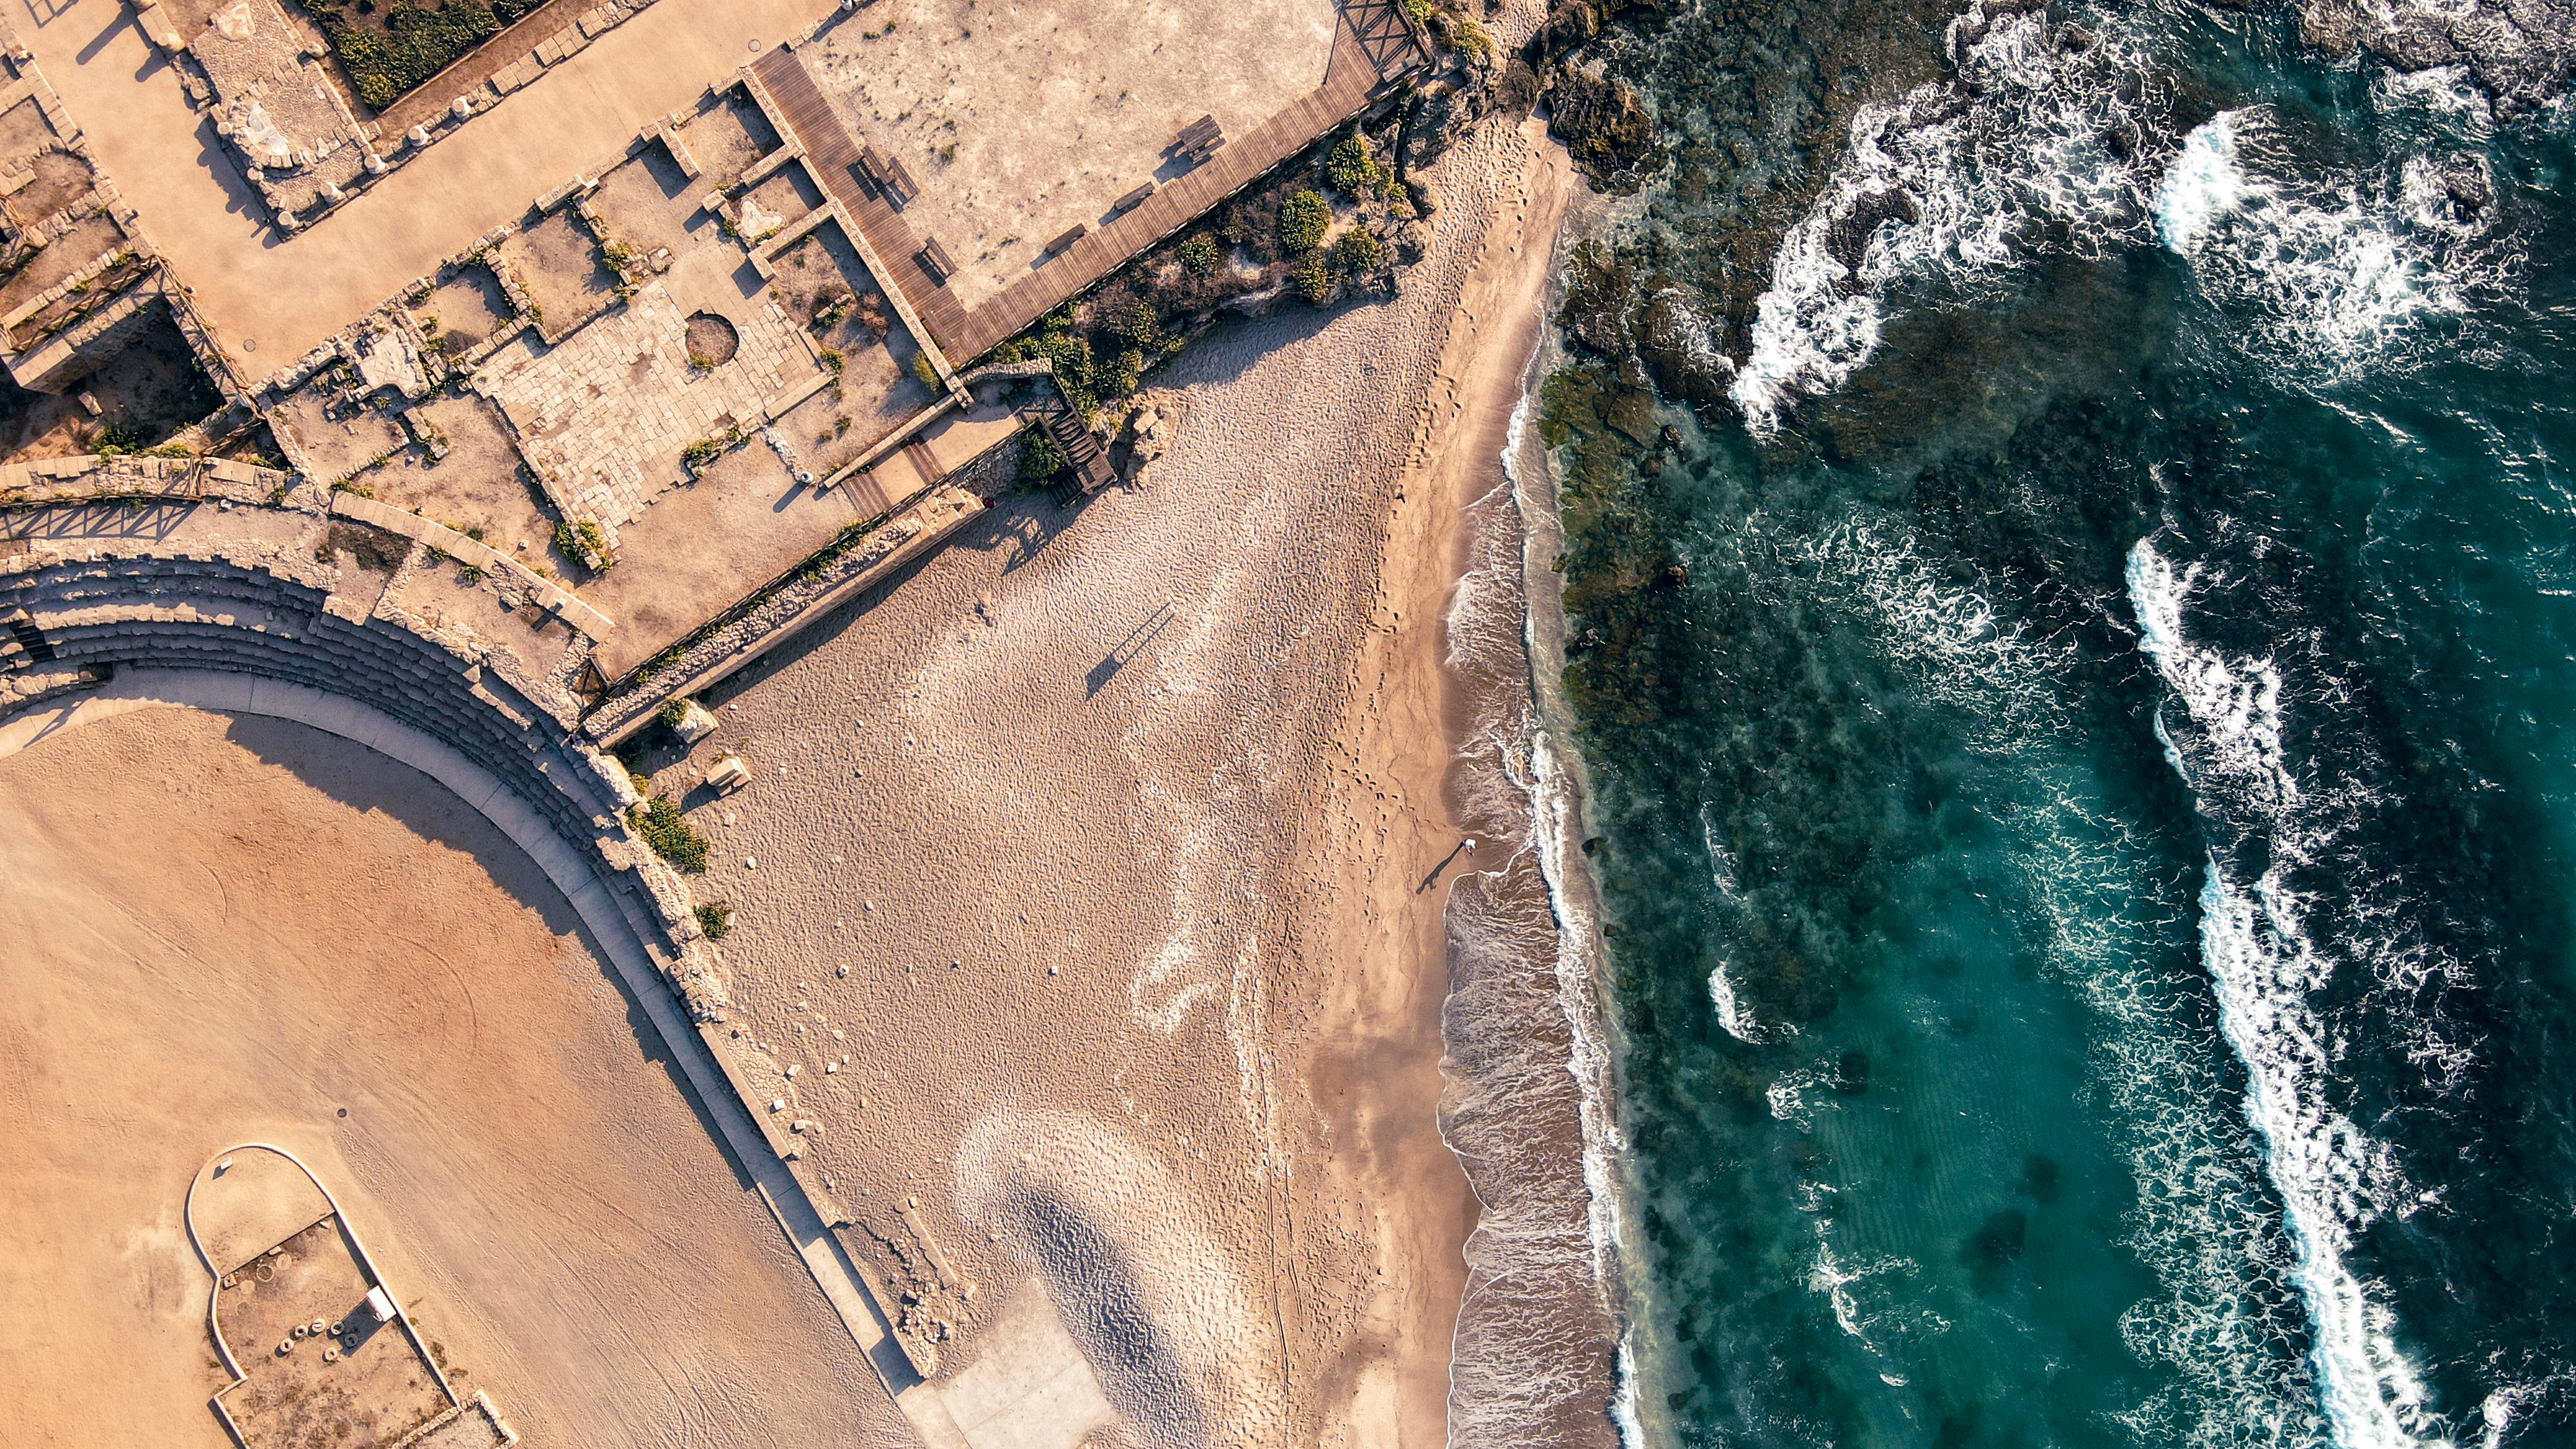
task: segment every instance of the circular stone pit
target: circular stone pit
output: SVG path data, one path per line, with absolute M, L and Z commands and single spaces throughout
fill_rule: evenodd
M 692 366 L 711 367 L 731 361 L 739 349 L 739 336 L 736 327 L 723 316 L 710 312 L 698 312 L 689 316 L 686 321 L 685 346 Z

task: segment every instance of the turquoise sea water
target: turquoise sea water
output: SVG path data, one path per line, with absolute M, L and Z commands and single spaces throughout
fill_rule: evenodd
M 1565 359 L 1538 399 L 1563 490 L 1569 693 L 1592 781 L 1631 1190 L 1638 1427 L 1651 1443 L 1765 1446 L 2576 1444 L 2576 960 L 2569 951 L 2576 780 L 2576 157 L 2565 107 L 2499 120 L 2465 74 L 2328 63 L 2303 48 L 2291 13 L 2168 6 L 1922 14 L 1848 6 L 1895 38 L 1852 60 L 1817 38 L 1829 10 L 1780 6 L 1683 12 L 1615 63 L 1650 89 L 1677 160 L 1573 265 Z

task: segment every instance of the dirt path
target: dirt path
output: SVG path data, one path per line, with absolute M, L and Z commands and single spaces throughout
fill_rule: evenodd
M 653 1038 L 543 875 L 482 819 L 422 777 L 345 741 L 280 722 L 154 708 L 84 727 L 0 763 L 0 982 L 0 1234 L 0 1385 L 26 1441 L 46 1445 L 224 1445 L 204 1398 L 223 1381 L 204 1334 L 204 1280 L 180 1230 L 179 1201 L 195 1165 L 224 1144 L 256 1136 L 288 1145 L 330 1178 L 466 1390 L 486 1388 L 530 1442 L 625 1445 L 909 1442 L 883 1391 L 672 1072 L 639 1044 Z

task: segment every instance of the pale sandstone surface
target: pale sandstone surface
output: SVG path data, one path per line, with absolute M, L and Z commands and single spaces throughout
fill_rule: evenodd
M 760 776 L 749 791 L 697 807 L 715 854 L 700 891 L 740 910 L 727 943 L 745 1045 L 795 1067 L 809 1163 L 861 1223 L 849 1241 L 956 1330 L 944 1373 L 971 1369 L 996 1306 L 1041 1279 L 1134 1443 L 1439 1444 L 1470 1197 L 1438 1134 L 1441 892 L 1414 889 L 1451 845 L 1440 790 L 1451 757 L 1440 706 L 1440 620 L 1459 565 L 1455 514 L 1518 379 L 1517 367 L 1466 369 L 1479 352 L 1528 345 L 1566 173 L 1530 132 L 1494 126 L 1440 165 L 1439 242 L 1395 302 L 1254 323 L 1199 342 L 1159 382 L 1177 440 L 1139 488 L 1104 494 L 1075 517 L 1029 497 L 1008 500 L 900 587 L 719 690 L 723 726 L 688 766 L 664 760 L 663 784 L 678 788 L 720 748 L 741 751 Z M 971 1298 L 942 1289 L 901 1209 L 911 1201 Z
M 291 1147 L 331 1184 L 426 1333 L 534 1444 L 634 1445 L 904 1442 L 885 1393 L 661 1057 L 660 1048 L 545 877 L 490 825 L 425 778 L 338 738 L 276 722 L 156 708 L 76 729 L 0 762 L 0 1045 L 0 1236 L 0 1396 L 10 1404 L 10 1442 L 52 1446 L 224 1446 L 205 1399 L 223 1382 L 204 1328 L 207 1281 L 181 1229 L 182 1194 L 209 1154 L 252 1137 Z
M 1335 35 L 1337 7 L 1328 0 L 1270 0 L 1212 5 L 1193 0 L 1089 0 L 1078 7 L 1021 0 L 879 0 L 824 31 L 804 56 L 855 138 L 909 169 L 921 191 L 903 210 L 917 236 L 939 239 L 960 269 L 948 284 L 962 307 L 974 308 L 1040 264 L 1044 244 L 1073 225 L 1100 226 L 1115 201 L 1143 183 L 1168 182 L 1188 169 L 1164 154 L 1183 127 L 1211 115 L 1231 138 L 1247 134 L 1322 84 Z

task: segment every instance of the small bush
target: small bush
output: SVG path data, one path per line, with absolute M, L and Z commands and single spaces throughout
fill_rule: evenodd
M 665 726 L 675 728 L 683 722 L 686 716 L 686 702 L 683 698 L 675 697 L 665 702 L 657 713 L 658 721 Z
M 837 377 L 843 374 L 846 364 L 845 356 L 840 350 L 832 348 L 823 348 L 818 351 L 818 359 L 830 375 Z
M 1332 250 L 1335 267 L 1345 276 L 1358 276 L 1376 271 L 1383 264 L 1383 250 L 1378 238 L 1364 227 L 1354 227 L 1338 238 Z
M 1222 261 L 1222 253 L 1218 243 L 1212 235 L 1201 233 L 1186 240 L 1178 250 L 1178 258 L 1184 267 L 1194 275 L 1205 276 L 1213 273 Z
M 1332 293 L 1335 277 L 1330 261 L 1320 249 L 1308 253 L 1298 264 L 1294 273 L 1294 282 L 1299 292 L 1308 302 L 1320 305 L 1326 302 Z
M 1441 11 L 1428 18 L 1426 24 L 1437 41 L 1481 64 L 1490 63 L 1495 56 L 1496 48 L 1491 36 L 1477 21 L 1461 13 Z
M 1147 362 L 1144 352 L 1140 349 L 1131 347 L 1121 352 L 1115 360 L 1111 376 L 1105 381 L 1104 395 L 1111 397 L 1122 397 L 1136 391 Z
M 1278 234 L 1283 250 L 1291 256 L 1310 252 L 1320 244 L 1330 226 L 1331 212 L 1322 195 L 1311 189 L 1301 189 L 1288 197 L 1281 205 L 1278 217 Z
M 730 449 L 745 441 L 746 436 L 738 426 L 729 429 L 725 434 L 698 440 L 689 444 L 682 450 L 681 459 L 684 465 L 693 471 L 710 463 Z
M 1021 481 L 1033 484 L 1042 483 L 1053 478 L 1068 466 L 1069 460 L 1063 449 L 1043 427 L 1033 427 L 1026 432 L 1017 471 Z
M 1334 189 L 1352 197 L 1363 196 L 1380 188 L 1384 168 L 1372 156 L 1366 137 L 1355 133 L 1336 144 L 1329 153 L 1325 165 L 1326 180 Z
M 721 940 L 731 932 L 734 914 L 733 909 L 727 905 L 711 903 L 694 906 L 694 915 L 704 935 L 711 941 Z
M 924 386 L 935 393 L 941 391 L 943 386 L 937 370 L 926 352 L 915 352 L 910 365 L 911 375 Z
M 600 572 L 605 572 L 612 564 L 603 530 L 594 519 L 584 518 L 559 522 L 552 539 L 557 552 L 573 560 L 582 562 Z
M 1152 348 L 1158 345 L 1160 338 L 1159 320 L 1153 305 L 1140 297 L 1105 308 L 1099 324 L 1107 333 L 1140 349 Z
M 690 824 L 676 802 L 667 795 L 655 795 L 647 802 L 631 809 L 629 822 L 650 849 L 677 869 L 686 873 L 703 873 L 706 867 L 708 846 L 706 841 Z

